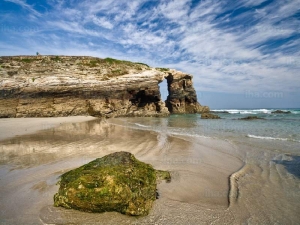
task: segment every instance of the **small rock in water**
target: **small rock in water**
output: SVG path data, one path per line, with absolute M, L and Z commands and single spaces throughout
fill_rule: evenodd
M 202 113 L 201 115 L 201 119 L 219 119 L 221 118 L 217 115 L 216 115 L 209 113 Z
M 265 118 L 261 118 L 256 116 L 249 116 L 247 117 L 238 119 L 241 120 L 252 120 L 263 119 Z
M 290 114 L 291 112 L 292 111 L 288 111 L 276 110 L 277 111 L 273 111 L 272 114 Z

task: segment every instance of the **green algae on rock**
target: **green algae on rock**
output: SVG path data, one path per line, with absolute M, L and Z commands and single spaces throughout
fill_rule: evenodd
M 156 187 L 158 180 L 164 180 L 171 181 L 170 173 L 166 171 L 155 170 L 151 165 L 142 162 L 136 159 L 133 154 L 126 152 L 116 152 L 97 159 L 87 164 L 63 174 L 61 177 L 59 192 L 54 195 L 54 206 L 61 206 L 65 208 L 89 212 L 101 212 L 116 211 L 125 214 L 135 216 L 140 216 L 148 214 L 156 197 Z

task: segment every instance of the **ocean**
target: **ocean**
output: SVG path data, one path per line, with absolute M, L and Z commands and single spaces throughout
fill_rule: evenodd
M 207 120 L 201 119 L 201 115 L 197 114 L 177 115 L 172 115 L 167 118 L 122 118 L 123 122 L 126 122 L 126 126 L 138 129 L 151 130 L 158 132 L 164 132 L 170 135 L 205 138 L 214 138 L 247 144 L 253 144 L 254 142 L 261 147 L 268 147 L 273 146 L 275 149 L 282 148 L 291 153 L 300 154 L 300 109 L 213 109 L 211 111 L 221 117 L 221 119 L 213 120 Z M 256 116 L 262 119 L 250 120 L 241 120 L 241 119 L 249 116 Z M 289 113 L 271 113 L 277 110 L 280 110 L 284 112 L 291 112 Z

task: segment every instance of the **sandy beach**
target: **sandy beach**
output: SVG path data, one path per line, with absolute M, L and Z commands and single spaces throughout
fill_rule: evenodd
M 297 224 L 299 220 L 297 213 L 299 206 L 298 195 L 299 181 L 286 173 L 281 165 L 269 164 L 267 159 L 274 157 L 270 152 L 262 152 L 248 146 L 242 147 L 234 143 L 218 139 L 182 137 L 161 132 L 148 131 L 129 128 L 119 118 L 105 121 L 91 117 L 71 117 L 67 118 L 36 118 L 0 119 L 0 177 L 0 224 L 179 224 Z M 155 203 L 149 215 L 145 217 L 130 217 L 112 212 L 93 214 L 53 207 L 53 196 L 58 189 L 57 182 L 61 174 L 103 156 L 116 151 L 127 151 L 133 153 L 139 160 L 152 164 L 155 169 L 170 170 L 172 177 L 171 183 L 162 182 L 158 186 L 160 197 Z

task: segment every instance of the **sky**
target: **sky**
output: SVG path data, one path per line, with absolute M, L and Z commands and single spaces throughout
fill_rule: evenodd
M 194 86 L 197 92 L 199 102 L 212 108 L 300 108 L 300 0 L 173 0 L 73 0 L 47 0 L 43 1 L 23 0 L 0 0 L 0 55 L 33 55 L 37 52 L 43 55 L 79 55 L 94 56 L 104 58 L 108 57 L 146 63 L 151 66 L 156 67 L 173 68 L 193 75 Z M 161 90 L 163 98 L 167 96 L 166 84 L 161 84 Z

